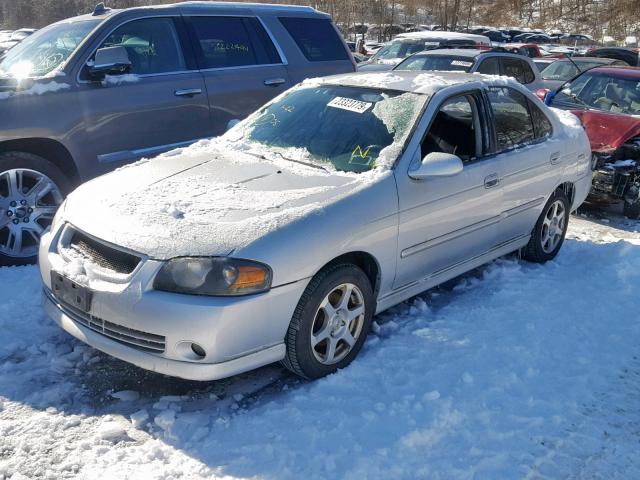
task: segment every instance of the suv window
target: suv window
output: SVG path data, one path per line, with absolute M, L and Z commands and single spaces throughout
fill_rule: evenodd
M 535 137 L 532 117 L 529 111 L 528 102 L 525 96 L 518 92 L 510 88 L 504 87 L 491 87 L 488 92 L 488 97 L 493 110 L 495 121 L 495 128 L 498 151 L 507 150 L 533 141 Z
M 499 61 L 498 57 L 491 57 L 483 60 L 477 70 L 478 73 L 492 75 L 500 75 L 500 70 Z
M 181 71 L 186 70 L 185 61 L 178 38 L 173 19 L 166 17 L 160 18 L 146 18 L 129 22 L 119 27 L 109 35 L 100 48 L 115 46 L 123 46 L 127 51 L 132 64 L 130 73 L 142 75 Z
M 504 75 L 515 78 L 519 82 L 523 84 L 531 83 L 536 78 L 529 64 L 522 60 L 513 58 L 504 57 L 502 58 L 503 72 Z
M 309 61 L 323 61 L 350 60 L 346 49 L 329 19 L 313 18 L 281 17 L 279 20 L 294 40 L 302 52 Z
M 433 121 L 429 130 L 421 146 L 422 157 L 433 152 L 442 152 L 457 155 L 465 162 L 470 161 L 477 157 L 479 151 L 478 146 L 480 136 L 478 131 L 479 125 L 476 110 L 472 104 L 473 98 L 467 95 L 459 95 L 446 100 L 441 106 Z
M 552 127 L 551 123 L 546 115 L 542 111 L 539 107 L 534 104 L 531 100 L 528 100 L 529 112 L 530 110 L 533 121 L 535 136 L 536 139 L 540 139 L 545 138 L 551 135 L 552 131 Z
M 202 16 L 203 17 L 191 17 L 190 20 L 197 42 L 200 47 L 200 57 L 201 69 L 282 63 L 273 43 L 257 18 Z

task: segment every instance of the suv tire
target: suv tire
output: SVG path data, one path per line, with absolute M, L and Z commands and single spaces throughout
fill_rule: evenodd
M 70 182 L 57 166 L 40 156 L 23 152 L 0 152 L 0 266 L 32 264 L 36 262 L 38 245 L 41 233 L 50 225 L 56 210 L 70 189 Z

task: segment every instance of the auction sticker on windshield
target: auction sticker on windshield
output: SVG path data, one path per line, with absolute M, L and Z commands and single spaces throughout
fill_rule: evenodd
M 328 106 L 341 109 L 350 111 L 362 114 L 368 110 L 372 105 L 372 103 L 357 100 L 343 97 L 336 97 L 328 103 Z

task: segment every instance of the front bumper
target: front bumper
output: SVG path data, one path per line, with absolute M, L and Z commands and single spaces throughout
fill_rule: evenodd
M 47 314 L 66 331 L 80 340 L 103 352 L 151 371 L 192 380 L 213 380 L 230 376 L 281 360 L 285 354 L 284 338 L 294 310 L 307 284 L 305 280 L 274 288 L 265 293 L 241 297 L 201 297 L 156 291 L 151 287 L 155 274 L 163 263 L 147 258 L 126 278 L 96 278 L 96 271 L 89 275 L 92 298 L 90 312 L 84 313 L 64 304 L 51 293 L 51 271 L 64 272 L 66 260 L 57 250 L 56 235 L 49 232 L 42 237 L 39 257 L 40 269 L 44 287 L 44 304 Z M 206 353 L 204 358 L 195 358 L 190 347 L 193 342 L 202 347 Z M 150 338 L 154 349 L 144 348 Z

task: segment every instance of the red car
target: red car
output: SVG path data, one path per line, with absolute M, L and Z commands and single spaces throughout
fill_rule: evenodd
M 545 98 L 545 103 L 552 106 L 570 110 L 580 118 L 591 143 L 594 173 L 592 190 L 588 199 L 592 202 L 611 203 L 623 203 L 625 216 L 634 219 L 640 219 L 640 67 L 614 67 L 608 66 L 594 68 L 585 72 L 565 84 L 556 92 L 550 92 Z

